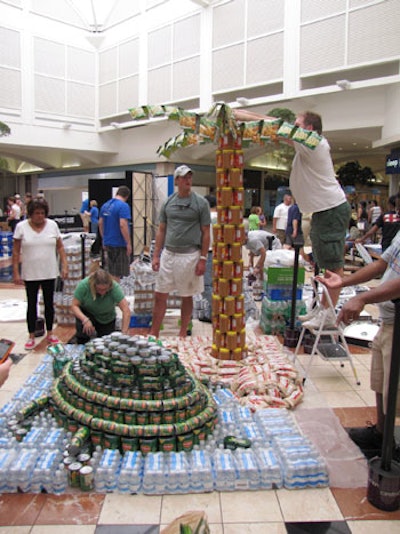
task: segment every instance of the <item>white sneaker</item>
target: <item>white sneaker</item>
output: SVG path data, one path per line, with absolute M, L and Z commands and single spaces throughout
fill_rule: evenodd
M 329 308 L 324 308 L 319 310 L 319 313 L 310 320 L 303 323 L 303 326 L 307 328 L 316 330 L 320 328 L 323 323 L 323 329 L 331 329 L 335 327 L 336 321 L 336 316 L 334 312 Z
M 299 321 L 303 323 L 312 319 L 318 314 L 321 309 L 319 306 L 314 306 L 307 314 L 299 316 Z

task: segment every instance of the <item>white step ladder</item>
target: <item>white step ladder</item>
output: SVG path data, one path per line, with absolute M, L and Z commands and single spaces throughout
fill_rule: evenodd
M 332 303 L 328 290 L 324 284 L 320 284 L 322 288 L 325 302 L 328 306 L 320 324 L 319 328 L 310 328 L 303 326 L 299 338 L 294 354 L 294 358 L 296 361 L 306 331 L 309 331 L 315 337 L 303 380 L 303 384 L 307 377 L 315 355 L 319 356 L 326 361 L 340 361 L 341 368 L 344 366 L 344 361 L 348 360 L 352 369 L 357 385 L 360 385 L 360 383 L 344 333 L 344 328 L 342 324 L 331 326 L 325 326 L 325 318 L 332 313 L 336 315 L 335 309 Z M 313 287 L 314 295 L 312 307 L 316 306 L 323 309 L 316 281 L 312 277 L 311 282 Z

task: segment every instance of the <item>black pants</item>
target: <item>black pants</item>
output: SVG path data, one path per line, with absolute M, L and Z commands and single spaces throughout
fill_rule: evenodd
M 37 313 L 37 304 L 39 288 L 41 287 L 43 296 L 45 321 L 47 331 L 52 331 L 54 319 L 54 306 L 53 302 L 55 283 L 55 279 L 44 280 L 25 281 L 25 286 L 27 298 L 27 318 L 28 332 L 32 335 L 35 331 L 35 327 L 38 314 Z
M 84 309 L 85 308 L 80 307 L 81 311 L 89 318 L 95 328 L 97 337 L 101 337 L 110 334 L 115 330 L 115 319 L 110 322 L 105 324 L 99 323 L 91 313 Z M 79 344 L 84 344 L 90 340 L 90 338 L 83 330 L 83 323 L 76 317 L 76 339 Z

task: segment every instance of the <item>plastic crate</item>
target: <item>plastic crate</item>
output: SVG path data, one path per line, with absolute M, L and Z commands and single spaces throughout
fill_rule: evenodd
M 150 327 L 152 318 L 152 314 L 136 314 L 131 316 L 129 327 L 132 328 L 143 328 Z
M 279 288 L 277 287 L 272 287 L 267 285 L 265 293 L 266 297 L 273 301 L 292 300 L 293 297 L 292 292 L 292 286 L 284 286 Z M 299 301 L 302 299 L 302 288 L 297 288 L 296 293 L 296 300 Z

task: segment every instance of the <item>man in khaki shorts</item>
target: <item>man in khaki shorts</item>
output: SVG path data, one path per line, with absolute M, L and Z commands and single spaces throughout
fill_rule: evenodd
M 378 287 L 355 296 L 346 303 L 339 314 L 338 321 L 342 320 L 348 324 L 358 317 L 365 304 L 378 302 L 381 322 L 381 326 L 372 343 L 372 357 L 370 377 L 371 388 L 376 394 L 377 423 L 363 428 L 349 428 L 349 436 L 362 450 L 366 456 L 371 457 L 379 453 L 382 446 L 385 417 L 388 400 L 388 390 L 390 373 L 395 310 L 393 302 L 389 299 L 400 297 L 400 231 L 378 260 L 371 263 L 351 275 L 342 278 L 337 274 L 327 270 L 324 277 L 317 277 L 319 281 L 323 283 L 329 288 L 335 289 L 362 284 L 383 274 L 381 283 Z M 397 398 L 397 415 L 400 415 L 400 394 Z
M 166 200 L 161 209 L 152 262 L 152 269 L 158 273 L 156 280 L 154 302 L 150 335 L 158 337 L 167 306 L 168 295 L 174 290 L 181 298 L 181 322 L 179 336 L 185 338 L 191 320 L 193 307 L 193 295 L 202 293 L 204 289 L 204 276 L 210 239 L 210 209 L 207 200 L 203 197 L 192 191 L 192 171 L 187 165 L 181 165 L 175 170 L 174 178 L 177 191 Z

